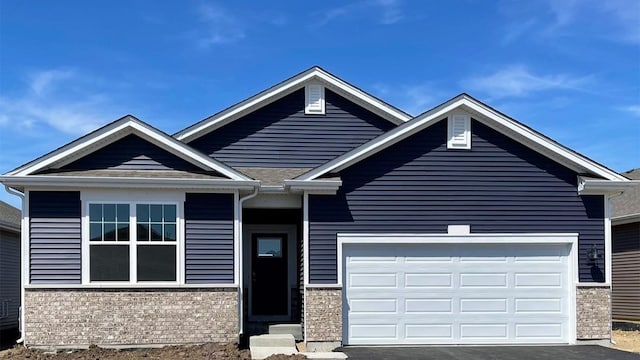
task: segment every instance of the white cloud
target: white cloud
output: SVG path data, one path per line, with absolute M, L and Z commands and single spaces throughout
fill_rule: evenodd
M 493 98 L 516 97 L 526 96 L 532 93 L 546 91 L 562 89 L 579 90 L 583 90 L 584 86 L 591 82 L 591 77 L 577 77 L 566 74 L 559 74 L 541 75 L 535 74 L 528 70 L 525 66 L 519 65 L 512 65 L 488 75 L 473 77 L 462 82 L 463 87 L 476 91 L 482 92 L 487 94 Z
M 31 132 L 45 131 L 52 128 L 57 131 L 64 133 L 78 135 L 88 132 L 94 129 L 119 115 L 109 98 L 95 89 L 95 79 L 84 77 L 74 71 L 54 69 L 35 72 L 30 76 L 25 88 L 12 95 L 0 94 L 0 126 Z
M 621 110 L 629 113 L 635 116 L 640 117 L 640 105 L 629 105 L 631 106 L 626 106 L 621 108 Z
M 423 112 L 438 104 L 446 96 L 440 88 L 431 83 L 425 83 L 423 84 L 399 85 L 377 84 L 373 86 L 374 91 L 379 97 L 392 104 L 396 104 L 398 108 L 414 116 Z
M 351 3 L 344 5 L 328 9 L 319 13 L 321 18 L 315 25 L 320 26 L 341 18 L 349 18 L 362 17 L 373 18 L 378 23 L 384 25 L 392 25 L 404 20 L 404 14 L 400 0 L 365 0 Z
M 204 25 L 204 29 L 202 29 L 195 35 L 199 46 L 205 48 L 215 45 L 234 42 L 245 38 L 245 32 L 244 27 L 239 19 L 224 8 L 214 4 L 209 3 L 200 5 L 197 10 L 200 20 Z

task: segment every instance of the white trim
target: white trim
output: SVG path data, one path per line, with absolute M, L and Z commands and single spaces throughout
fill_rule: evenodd
M 90 289 L 94 288 L 109 289 L 127 289 L 150 288 L 154 288 L 161 289 L 165 288 L 169 289 L 176 288 L 235 288 L 239 287 L 235 284 L 175 284 L 155 282 L 145 282 L 134 285 L 127 283 L 91 283 L 86 285 L 82 284 L 39 284 L 27 285 L 25 289 Z
M 471 118 L 468 114 L 464 113 L 453 113 L 449 115 L 447 121 L 447 149 L 471 149 Z M 461 140 L 456 139 L 454 132 L 456 123 L 456 121 L 462 121 L 464 129 L 463 135 L 463 139 Z
M 179 285 L 184 285 L 184 272 L 185 262 L 183 257 L 185 242 L 185 236 L 183 224 L 184 218 L 184 211 L 185 193 L 177 191 L 171 192 L 150 190 L 146 191 L 129 189 L 117 190 L 99 189 L 101 190 L 81 190 L 80 195 L 82 208 L 81 213 L 81 224 L 82 232 L 81 241 L 82 263 L 82 286 L 114 287 L 159 287 Z M 89 239 L 89 210 L 90 204 L 129 204 L 129 240 L 120 244 L 129 246 L 129 281 L 113 282 L 90 281 L 90 265 L 89 254 L 91 243 Z M 137 241 L 136 210 L 136 204 L 168 204 L 176 206 L 176 243 L 169 242 L 163 245 L 172 245 L 176 247 L 176 281 L 151 282 L 147 281 L 137 282 L 137 245 L 149 245 L 148 243 Z M 93 244 L 98 246 L 101 244 Z
M 388 240 L 390 236 L 399 244 L 507 244 L 565 244 L 569 246 L 567 282 L 569 286 L 568 310 L 570 318 L 568 340 L 570 344 L 575 344 L 577 335 L 576 290 L 580 283 L 578 283 L 578 233 L 538 233 L 516 234 L 476 234 L 460 235 L 438 234 L 357 234 L 337 233 L 337 252 L 338 284 L 318 284 L 313 287 L 343 287 L 343 253 L 342 249 L 345 244 L 389 244 Z M 590 284 L 586 286 L 601 286 L 600 282 L 596 285 Z M 343 319 L 346 311 L 343 307 Z
M 605 282 L 611 284 L 612 282 L 612 245 L 611 212 L 611 205 L 610 196 L 606 195 L 604 197 L 604 229 L 605 255 L 604 259 L 605 263 Z
M 611 222 L 613 226 L 621 225 L 636 222 L 640 222 L 640 213 L 633 213 L 635 214 L 630 214 L 611 218 Z
M 325 115 L 325 90 L 323 85 L 318 83 L 310 83 L 305 86 L 305 115 Z M 319 91 L 319 99 L 317 99 L 319 102 L 319 108 L 317 109 L 312 108 L 313 103 L 315 99 L 311 99 L 312 90 L 316 90 Z
M 239 229 L 240 225 L 240 219 L 238 214 L 240 210 L 239 207 L 239 191 L 235 191 L 233 196 L 234 200 L 234 220 L 233 224 L 234 238 L 234 284 L 239 286 L 243 283 L 240 278 L 240 258 L 241 254 L 242 240 L 240 237 L 240 233 Z
M 303 192 L 315 194 L 328 194 L 330 195 L 335 194 L 342 184 L 341 180 L 322 180 L 312 180 L 308 181 L 296 180 L 285 180 L 284 185 L 285 189 L 295 192 L 303 191 Z
M 205 155 L 198 152 L 184 144 L 135 118 L 131 116 L 127 116 L 83 137 L 78 139 L 36 160 L 10 172 L 6 175 L 19 176 L 25 176 L 54 165 L 61 166 L 109 144 L 129 134 L 135 134 L 185 160 L 206 170 L 214 170 L 234 180 L 251 180 L 249 177 Z
M 580 195 L 613 195 L 620 192 L 640 186 L 640 180 L 627 180 L 615 181 L 600 179 L 592 179 L 578 176 L 578 191 Z
M 463 94 L 447 102 L 380 136 L 307 173 L 300 176 L 295 180 L 312 180 L 327 173 L 339 171 L 390 146 L 439 121 L 454 111 L 465 111 L 475 114 L 474 119 L 496 130 L 518 138 L 522 144 L 553 159 L 578 172 L 589 172 L 609 180 L 629 181 L 627 178 L 592 161 L 553 141 L 499 113 L 465 94 Z
M 303 244 L 303 326 L 303 336 L 306 342 L 308 338 L 307 335 L 307 325 L 308 321 L 307 312 L 307 289 L 309 281 L 309 203 L 309 194 L 306 192 L 303 193 L 303 228 L 302 232 Z
M 611 283 L 603 282 L 605 283 L 596 283 L 576 282 L 576 287 L 579 288 L 597 287 L 600 288 L 607 288 L 611 287 Z
M 30 278 L 30 206 L 29 208 L 30 200 L 30 191 L 28 190 L 24 192 L 25 196 L 25 200 L 23 206 L 23 220 L 22 228 L 23 230 L 21 235 L 24 241 L 22 249 L 24 263 L 23 274 L 23 285 L 28 285 L 31 283 Z
M 51 186 L 71 188 L 85 188 L 89 187 L 104 188 L 123 188 L 166 189 L 195 189 L 208 190 L 243 189 L 248 190 L 259 186 L 260 182 L 256 180 L 228 180 L 206 179 L 164 178 L 124 177 L 104 177 L 66 176 L 47 176 L 39 175 L 17 176 L 7 175 L 9 176 L 0 176 L 0 182 L 12 187 L 28 186 L 32 187 L 39 186 Z
M 307 82 L 319 82 L 331 90 L 346 97 L 378 115 L 395 124 L 401 124 L 411 119 L 410 115 L 389 105 L 340 79 L 318 67 L 313 67 L 277 85 L 241 102 L 175 134 L 174 138 L 187 143 L 235 120 L 247 114 L 271 103 L 299 89 Z

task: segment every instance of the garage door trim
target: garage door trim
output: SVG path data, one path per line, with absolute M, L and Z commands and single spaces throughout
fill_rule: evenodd
M 569 245 L 569 254 L 567 260 L 567 277 L 569 293 L 568 301 L 569 305 L 568 311 L 570 318 L 568 340 L 571 344 L 575 343 L 576 335 L 576 285 L 578 281 L 577 276 L 577 253 L 578 233 L 539 233 L 517 234 L 468 234 L 464 235 L 434 234 L 373 234 L 337 233 L 338 286 L 342 287 L 344 283 L 344 261 L 343 248 L 345 244 L 389 244 L 389 237 L 394 238 L 394 243 L 401 244 L 479 244 L 503 244 L 507 245 L 530 244 L 564 244 Z M 343 307 L 343 319 L 347 316 L 348 309 Z M 346 333 L 343 329 L 343 341 L 346 341 Z M 343 327 L 348 324 L 343 320 Z

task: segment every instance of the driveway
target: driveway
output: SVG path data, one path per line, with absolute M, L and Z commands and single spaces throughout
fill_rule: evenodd
M 595 345 L 578 345 L 574 346 L 470 346 L 448 347 L 433 347 L 429 346 L 421 347 L 345 347 L 338 350 L 348 355 L 349 360 L 378 360 L 382 359 L 397 360 L 494 360 L 541 360 L 545 359 L 562 360 L 640 360 L 640 355 Z

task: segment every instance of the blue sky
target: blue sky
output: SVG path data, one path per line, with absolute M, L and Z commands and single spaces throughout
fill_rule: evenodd
M 333 1 L 109 1 L 98 2 L 80 1 L 0 1 L 0 173 L 4 173 L 121 116 L 130 113 L 171 134 L 316 64 L 353 84 L 415 115 L 464 91 L 575 150 L 620 172 L 640 166 L 640 0 L 425 1 L 393 0 Z M 18 205 L 17 198 L 0 190 L 0 199 Z

